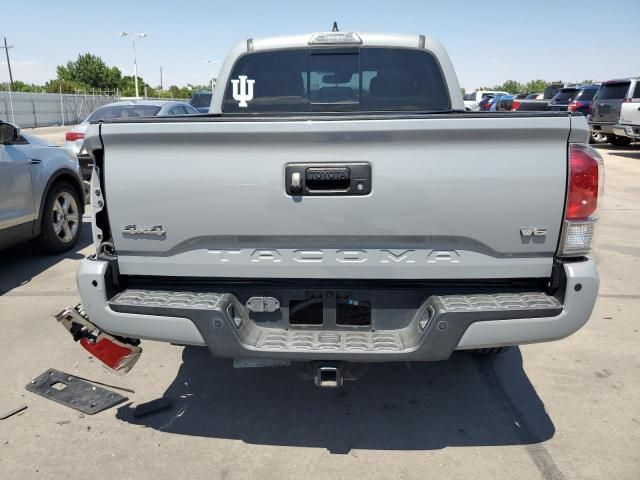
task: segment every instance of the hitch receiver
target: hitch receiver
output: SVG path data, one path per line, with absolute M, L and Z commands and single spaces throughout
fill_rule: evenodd
M 131 370 L 141 355 L 142 350 L 139 346 L 140 340 L 113 336 L 100 330 L 97 326 L 91 323 L 80 303 L 74 307 L 68 306 L 56 315 L 56 320 L 64 326 L 67 331 L 72 335 L 75 341 L 79 341 L 83 347 L 112 371 L 118 374 L 126 374 Z
M 314 379 L 316 386 L 324 388 L 338 388 L 342 387 L 343 381 L 343 374 L 341 366 L 325 365 L 320 365 L 316 367 L 315 372 Z

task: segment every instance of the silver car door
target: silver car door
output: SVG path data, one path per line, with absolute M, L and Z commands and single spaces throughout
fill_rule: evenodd
M 19 145 L 0 145 L 0 230 L 31 221 L 35 219 L 35 209 L 30 166 L 30 162 Z

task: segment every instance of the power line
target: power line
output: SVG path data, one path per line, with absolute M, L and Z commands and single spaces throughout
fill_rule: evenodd
M 12 46 L 7 45 L 7 40 L 5 36 L 4 39 L 4 47 L 0 47 L 4 49 L 5 51 L 7 62 L 9 74 L 10 82 L 10 86 L 13 91 L 13 80 L 11 66 L 9 54 L 9 49 L 14 47 L 11 45 Z

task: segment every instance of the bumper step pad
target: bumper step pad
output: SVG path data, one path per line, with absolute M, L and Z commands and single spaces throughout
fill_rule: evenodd
M 258 343 L 259 348 L 274 350 L 340 351 L 340 350 L 356 352 L 377 351 L 400 351 L 404 348 L 401 336 L 393 331 L 365 332 L 323 331 L 311 331 L 271 329 L 276 332 L 263 334 Z
M 452 295 L 429 295 L 405 328 L 393 330 L 352 331 L 323 329 L 263 327 L 249 318 L 249 312 L 232 293 L 170 291 L 131 289 L 118 294 L 108 302 L 112 310 L 122 313 L 126 313 L 188 318 L 195 324 L 214 355 L 235 358 L 280 358 L 294 360 L 321 360 L 325 359 L 354 361 L 431 360 L 447 359 L 456 347 L 469 325 L 477 321 L 509 320 L 555 316 L 561 313 L 562 305 L 556 298 L 540 292 Z

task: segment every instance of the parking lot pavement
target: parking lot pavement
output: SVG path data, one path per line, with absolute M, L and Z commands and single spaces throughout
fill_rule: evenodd
M 70 130 L 74 125 L 68 125 L 66 126 L 53 126 L 49 127 L 29 128 L 22 129 L 22 131 L 28 134 L 35 135 L 45 138 L 51 142 L 57 145 L 63 145 L 65 141 L 65 136 L 66 132 Z
M 372 366 L 363 378 L 337 391 L 319 390 L 287 368 L 233 370 L 231 361 L 211 358 L 204 349 L 144 342 L 142 359 L 130 374 L 121 378 L 105 371 L 78 346 L 51 316 L 61 308 L 79 301 L 74 278 L 79 259 L 91 252 L 89 227 L 85 229 L 78 250 L 64 256 L 46 257 L 26 245 L 0 253 L 0 317 L 3 329 L 0 338 L 0 415 L 22 404 L 29 405 L 25 411 L 0 422 L 0 478 L 134 478 L 141 479 L 208 478 L 313 479 L 399 478 L 640 479 L 640 324 L 637 317 L 640 307 L 640 146 L 625 149 L 601 148 L 606 164 L 606 186 L 595 256 L 601 272 L 600 296 L 591 320 L 581 331 L 563 341 L 514 348 L 490 361 L 459 352 L 448 361 L 425 364 L 393 364 Z M 93 416 L 86 416 L 23 390 L 26 383 L 50 367 L 134 390 L 129 402 Z M 173 409 L 142 418 L 133 418 L 133 406 L 165 395 L 173 399 Z

